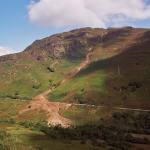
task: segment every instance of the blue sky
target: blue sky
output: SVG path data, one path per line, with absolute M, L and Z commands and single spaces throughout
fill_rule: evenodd
M 33 41 L 36 39 L 44 37 L 59 31 L 59 29 L 52 28 L 46 27 L 41 27 L 37 25 L 31 23 L 28 19 L 27 8 L 28 3 L 29 5 L 29 0 L 1 0 L 0 3 L 0 46 L 7 47 L 16 50 L 22 50 L 27 46 Z
M 111 0 L 88 0 L 89 2 L 88 4 L 85 0 L 76 0 L 78 1 L 72 0 L 38 0 L 31 4 L 31 0 L 0 0 L 0 47 L 3 47 L 12 49 L 16 52 L 17 51 L 22 50 L 34 41 L 34 40 L 42 38 L 50 35 L 56 33 L 71 29 L 71 28 L 88 26 L 97 27 L 120 26 L 126 25 L 130 25 L 136 27 L 143 27 L 150 28 L 150 6 L 147 6 L 150 4 L 150 0 L 143 0 L 143 3 L 141 2 L 142 0 L 137 0 L 138 4 L 130 4 L 126 5 L 124 0 L 116 0 L 121 3 L 119 3 L 118 7 L 122 6 L 127 8 L 124 10 L 116 12 L 117 6 L 113 4 L 115 2 Z M 100 2 L 106 2 L 106 7 L 100 7 L 100 5 L 96 5 Z M 96 11 L 97 9 L 107 12 L 102 15 L 98 14 L 99 11 Z M 110 18 L 111 14 L 115 16 L 117 14 L 116 18 L 114 17 Z M 95 5 L 90 5 L 90 1 L 94 4 L 95 1 Z M 140 8 L 141 3 L 143 6 L 143 8 Z M 111 11 L 107 6 L 110 5 Z M 138 6 L 138 13 L 133 13 L 137 11 Z M 83 7 L 84 3 L 86 7 Z M 30 8 L 28 8 L 30 3 Z

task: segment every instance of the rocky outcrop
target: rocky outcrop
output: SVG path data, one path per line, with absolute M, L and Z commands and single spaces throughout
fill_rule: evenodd
M 98 41 L 94 41 L 93 38 L 97 37 L 100 33 L 100 32 L 104 30 L 105 29 L 101 29 L 83 28 L 85 29 L 72 30 L 74 31 L 66 32 L 61 34 L 57 34 L 46 38 L 44 39 L 35 41 L 34 43 L 25 49 L 25 52 L 33 51 L 31 52 L 37 51 L 35 52 L 40 51 L 40 52 L 45 51 L 51 56 L 58 58 L 66 57 L 69 58 L 78 58 L 85 57 L 87 53 L 88 48 L 93 46 L 94 44 L 94 42 L 100 42 Z
M 119 51 L 123 51 L 121 50 L 124 49 L 131 47 L 140 41 L 141 42 L 145 42 L 149 41 L 150 30 L 148 29 L 138 29 L 130 27 L 125 27 L 123 28 L 111 28 L 107 29 L 95 28 L 85 28 L 73 30 L 69 32 L 65 32 L 60 34 L 56 34 L 34 42 L 21 53 L 14 55 L 12 55 L 1 57 L 0 61 L 4 61 L 10 59 L 30 59 L 39 61 L 47 59 L 48 57 L 59 58 L 66 58 L 70 59 L 85 58 L 87 53 L 88 53 L 89 49 L 93 48 L 96 46 L 100 46 L 103 48 L 110 50 L 115 50 L 119 49 Z

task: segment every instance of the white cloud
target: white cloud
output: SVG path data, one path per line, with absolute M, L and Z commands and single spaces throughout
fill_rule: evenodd
M 10 54 L 14 52 L 12 49 L 5 47 L 0 46 L 0 56 Z
M 150 5 L 146 4 L 146 0 L 37 0 L 32 0 L 29 5 L 28 10 L 29 18 L 31 22 L 36 23 L 40 25 L 55 27 L 79 26 L 105 27 L 111 24 L 111 26 L 119 25 L 123 25 L 130 21 L 139 20 L 149 19 L 150 17 Z

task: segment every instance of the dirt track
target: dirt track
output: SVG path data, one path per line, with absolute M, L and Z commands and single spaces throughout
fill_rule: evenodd
M 67 127 L 71 125 L 71 121 L 69 119 L 62 117 L 59 113 L 59 112 L 62 108 L 62 110 L 68 109 L 71 105 L 72 104 L 68 104 L 56 102 L 51 102 L 47 100 L 46 95 L 52 91 L 50 90 L 47 91 L 33 98 L 31 102 L 22 110 L 19 113 L 20 115 L 27 112 L 32 111 L 42 111 L 46 113 L 47 115 L 48 120 L 47 118 L 47 120 L 49 125 L 54 125 L 52 126 L 59 125 L 60 125 L 64 127 Z
M 57 125 L 61 125 L 63 127 L 68 127 L 72 124 L 71 120 L 68 119 L 60 115 L 60 110 L 66 110 L 73 105 L 76 106 L 84 106 L 95 107 L 104 108 L 108 106 L 100 106 L 84 104 L 73 104 L 56 102 L 52 102 L 48 101 L 47 96 L 53 91 L 50 89 L 33 98 L 29 104 L 19 112 L 19 115 L 23 114 L 30 111 L 42 111 L 46 113 L 47 115 L 47 120 L 49 125 L 53 125 L 53 126 Z M 67 76 L 61 81 L 59 85 L 61 85 L 65 83 L 65 82 L 69 80 L 74 76 L 82 69 L 87 66 L 90 62 L 90 57 L 92 54 L 91 48 L 90 50 L 86 57 L 85 61 L 82 62 L 79 66 L 80 67 L 75 68 L 72 70 L 71 71 L 68 76 Z M 114 107 L 110 107 L 113 109 L 122 110 L 135 111 L 139 111 L 150 112 L 150 110 L 136 109 L 128 108 Z
M 33 98 L 31 102 L 20 111 L 19 114 L 20 115 L 30 111 L 42 111 L 46 113 L 48 118 L 47 120 L 49 125 L 53 125 L 53 126 L 57 125 L 61 125 L 63 127 L 67 127 L 71 125 L 71 120 L 67 119 L 60 115 L 60 110 L 65 110 L 69 108 L 73 104 L 62 103 L 56 102 L 52 102 L 48 101 L 47 96 L 53 91 L 50 89 Z M 60 83 L 59 85 L 61 85 L 65 83 L 65 82 L 69 80 L 74 76 L 82 69 L 87 66 L 90 62 L 90 57 L 92 53 L 91 49 L 89 49 L 89 52 L 86 57 L 85 61 L 82 62 L 79 66 L 79 67 L 73 69 L 69 74 L 69 76 L 65 77 Z

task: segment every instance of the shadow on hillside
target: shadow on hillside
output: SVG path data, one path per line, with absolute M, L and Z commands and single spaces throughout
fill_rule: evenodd
M 96 61 L 91 63 L 87 68 L 81 70 L 76 76 L 81 76 L 86 74 L 86 75 L 94 71 L 101 70 L 105 70 L 109 69 L 113 70 L 115 69 L 116 71 L 119 65 L 124 71 L 127 70 L 127 71 L 130 70 L 132 71 L 132 67 L 138 67 L 137 69 L 144 66 L 149 66 L 150 64 L 149 57 L 150 59 L 150 32 L 146 32 L 143 36 L 138 39 L 137 38 L 137 43 L 132 45 L 129 47 L 123 50 L 123 52 L 110 58 L 105 59 Z

